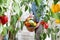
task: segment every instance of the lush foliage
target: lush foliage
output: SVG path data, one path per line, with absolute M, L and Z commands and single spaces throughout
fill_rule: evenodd
M 37 18 L 40 19 L 38 18 L 43 18 L 44 22 L 45 22 L 43 26 L 45 27 L 43 28 L 47 30 L 46 34 L 43 30 L 43 32 L 40 36 L 40 40 L 41 39 L 45 40 L 47 33 L 49 36 L 50 32 L 51 34 L 54 33 L 56 34 L 59 30 L 58 28 L 54 28 L 53 30 L 53 28 L 49 28 L 48 25 L 48 21 L 52 21 L 50 19 L 50 17 L 55 18 L 56 21 L 55 22 L 59 24 L 60 24 L 60 4 L 56 4 L 60 1 L 58 0 L 53 0 L 53 3 L 51 7 L 48 6 L 48 1 L 49 0 L 46 0 L 46 2 L 47 4 L 44 4 L 43 0 L 0 0 L 0 24 L 2 25 L 3 29 L 4 30 L 0 33 L 3 34 L 4 37 L 7 33 L 7 32 L 11 32 L 11 34 L 16 35 L 16 33 L 17 33 L 19 29 L 23 29 L 24 22 L 19 20 L 21 19 L 20 18 L 23 13 L 22 12 L 24 11 L 21 10 L 23 5 L 25 6 L 25 11 L 29 10 L 30 13 L 31 11 L 31 7 L 30 9 L 29 3 L 31 3 L 31 5 L 34 1 L 37 7 L 37 9 L 35 13 L 37 13 Z M 7 16 L 7 15 L 4 14 L 4 12 L 8 12 L 6 11 L 10 10 L 10 25 L 8 27 L 8 20 L 9 20 Z M 21 24 L 21 28 L 19 27 L 16 28 L 16 23 L 19 21 Z M 46 6 L 50 9 L 48 11 L 47 9 L 45 13 L 47 14 L 43 14 L 44 10 Z M 7 27 L 3 27 L 4 25 L 5 23 Z M 9 8 L 11 5 L 11 9 Z M 26 25 L 29 26 L 31 24 Z M 43 22 L 40 23 L 43 24 Z M 11 4 L 9 3 L 12 2 Z M 15 13 L 15 14 L 14 15 L 14 13 Z

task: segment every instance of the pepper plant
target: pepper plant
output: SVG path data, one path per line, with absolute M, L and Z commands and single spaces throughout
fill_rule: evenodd
M 16 27 L 16 23 L 18 22 L 22 23 L 21 24 L 21 29 L 23 29 L 23 26 L 24 22 L 23 21 L 19 21 L 22 14 L 24 14 L 22 10 L 22 6 L 24 5 L 25 7 L 25 11 L 29 10 L 30 13 L 31 11 L 31 7 L 30 9 L 29 3 L 33 4 L 32 3 L 34 2 L 36 4 L 37 8 L 36 12 L 34 12 L 38 15 L 36 16 L 38 19 L 41 18 L 44 20 L 45 24 L 42 26 L 44 26 L 42 34 L 40 35 L 40 39 L 43 40 L 45 40 L 47 33 L 48 35 L 54 33 L 55 34 L 54 38 L 55 36 L 56 38 L 56 33 L 58 33 L 59 29 L 58 28 L 54 28 L 54 30 L 51 26 L 51 28 L 48 27 L 48 20 L 49 22 L 51 17 L 56 19 L 56 23 L 60 23 L 60 17 L 59 13 L 60 15 L 59 10 L 60 12 L 59 8 L 60 10 L 60 5 L 56 3 L 60 2 L 58 1 L 60 0 L 53 0 L 53 4 L 51 8 L 48 6 L 48 2 L 50 0 L 46 0 L 46 2 L 47 4 L 43 4 L 43 1 L 42 3 L 43 0 L 0 0 L 0 24 L 5 25 L 3 24 L 8 24 L 7 21 L 8 23 L 8 18 L 4 16 L 6 15 L 3 13 L 9 10 L 10 10 L 10 25 L 7 27 L 5 28 L 4 26 L 3 29 L 4 29 L 1 34 L 3 34 L 5 36 L 7 30 L 9 34 L 10 34 L 9 37 L 11 37 L 11 39 L 10 40 L 13 38 L 10 36 L 11 34 L 13 37 L 15 37 L 16 34 L 20 28 L 20 27 Z M 44 10 L 44 9 L 46 6 L 50 9 L 49 10 L 45 10 L 46 12 L 44 13 L 43 14 Z M 46 27 L 47 32 L 45 34 L 44 30 Z M 9 7 L 10 5 L 12 8 L 11 10 Z M 10 2 L 12 2 L 11 6 L 10 3 Z M 50 24 L 52 25 L 52 23 Z M 15 14 L 14 15 L 14 13 L 15 13 Z M 1 17 L 2 16 L 4 17 Z M 4 19 L 3 20 L 3 18 L 4 18 Z M 5 20 L 5 18 L 6 18 L 6 19 Z M 14 40 L 14 38 L 13 39 Z

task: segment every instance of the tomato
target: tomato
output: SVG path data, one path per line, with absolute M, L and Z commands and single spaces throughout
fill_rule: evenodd
M 45 23 L 46 22 L 42 20 L 40 23 L 40 24 L 44 25 Z
M 1 15 L 0 17 L 0 24 L 1 22 Z
M 27 20 L 25 23 L 25 26 L 30 27 L 30 24 Z
M 1 18 L 1 21 L 3 25 L 7 23 L 8 21 L 8 17 L 5 15 L 4 14 Z
M 1 24 L 1 20 L 2 16 L 0 16 L 0 22 Z
M 46 23 L 46 22 L 42 20 L 40 23 L 40 25 L 41 23 L 46 30 L 48 27 L 48 23 Z
M 1 19 L 0 22 L 1 24 Z
M 48 23 L 46 23 L 43 25 L 45 29 L 48 29 Z

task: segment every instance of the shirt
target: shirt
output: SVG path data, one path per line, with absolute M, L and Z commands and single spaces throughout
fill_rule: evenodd
M 36 2 L 32 2 L 32 8 L 31 9 L 35 18 L 35 21 L 38 22 L 39 20 L 36 13 L 37 7 L 35 3 Z
M 35 3 L 33 1 L 32 6 L 32 8 L 31 9 L 35 18 L 34 20 L 36 20 L 36 22 L 39 22 L 44 19 L 42 19 L 43 16 L 42 16 L 38 18 L 37 15 L 39 13 L 36 13 L 37 7 Z M 38 28 L 35 29 L 35 33 L 36 37 L 35 40 L 40 40 L 40 37 L 39 39 L 41 32 L 42 34 L 42 29 L 43 29 L 42 25 L 39 25 Z M 43 15 L 43 13 L 41 14 Z

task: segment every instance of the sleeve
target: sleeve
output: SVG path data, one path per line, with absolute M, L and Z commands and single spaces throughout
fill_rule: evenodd
M 34 15 L 34 19 L 37 23 L 39 20 L 37 16 L 37 12 L 36 14 L 37 7 L 35 3 L 36 2 L 32 2 L 32 6 L 31 10 L 33 15 Z

